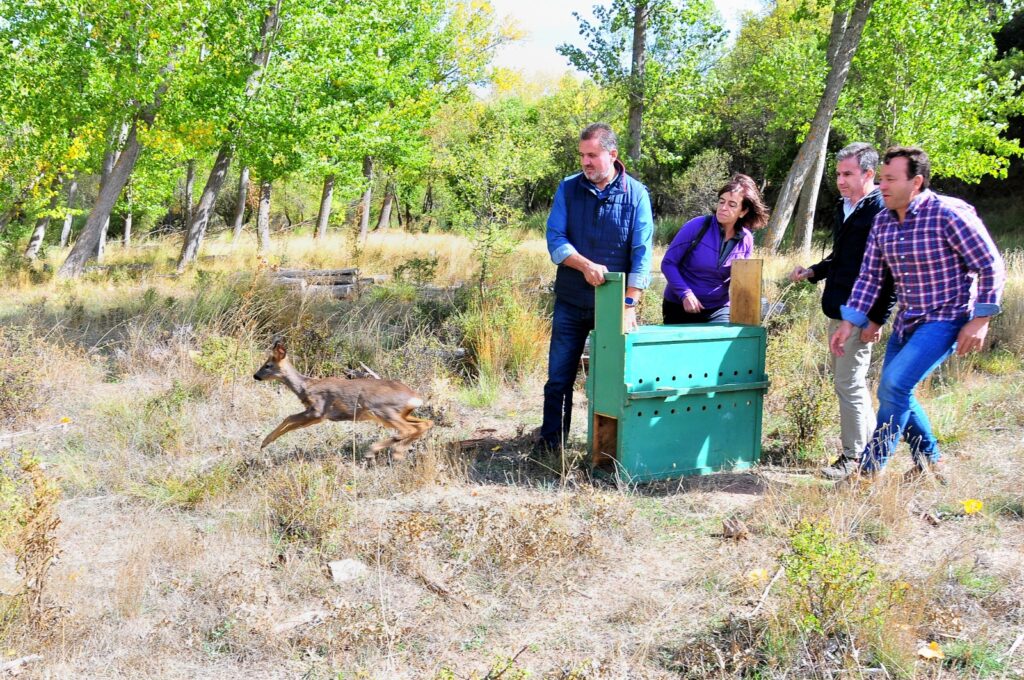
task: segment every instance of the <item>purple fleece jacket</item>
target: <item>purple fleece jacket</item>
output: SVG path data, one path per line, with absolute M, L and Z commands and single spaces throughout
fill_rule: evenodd
M 664 296 L 666 300 L 680 304 L 688 291 L 692 291 L 705 308 L 712 309 L 729 305 L 729 282 L 731 274 L 731 264 L 735 259 L 749 259 L 753 251 L 753 235 L 747 228 L 741 228 L 742 237 L 720 267 L 718 263 L 722 245 L 722 231 L 715 217 L 701 241 L 683 263 L 679 261 L 701 229 L 706 216 L 699 216 L 685 223 L 674 238 L 661 263 L 661 269 L 667 280 Z

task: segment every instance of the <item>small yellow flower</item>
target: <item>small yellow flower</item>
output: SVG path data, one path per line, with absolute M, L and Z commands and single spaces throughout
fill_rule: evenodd
M 943 651 L 936 641 L 933 641 L 923 646 L 918 650 L 918 654 L 921 658 L 935 660 L 940 660 L 945 658 Z
M 68 424 L 72 422 L 70 417 L 65 416 L 60 419 L 60 423 L 63 424 Z
M 979 512 L 983 509 L 983 502 L 976 499 L 968 499 L 960 501 L 964 508 L 964 513 L 970 515 Z

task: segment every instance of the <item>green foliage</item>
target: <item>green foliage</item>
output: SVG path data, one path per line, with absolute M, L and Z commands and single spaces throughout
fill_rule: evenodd
M 522 379 L 537 369 L 542 363 L 547 350 L 547 338 L 550 331 L 549 324 L 539 302 L 512 286 L 489 290 L 486 298 L 472 302 L 469 308 L 458 316 L 458 322 L 479 374 L 488 378 L 491 385 L 499 384 L 506 376 L 514 380 Z
M 344 488 L 339 469 L 325 469 L 318 465 L 300 463 L 276 472 L 266 485 L 268 518 L 272 529 L 282 542 L 297 542 L 325 552 L 332 551 L 336 533 L 344 531 L 351 511 L 344 500 L 338 500 Z
M 790 537 L 789 551 L 781 558 L 791 589 L 790 604 L 794 607 L 795 623 L 801 631 L 827 636 L 837 634 L 852 623 L 857 623 L 876 613 L 869 608 L 865 610 L 865 598 L 878 582 L 878 575 L 874 566 L 861 547 L 836 535 L 826 524 L 803 521 Z
M 992 35 L 1007 19 L 1006 9 L 997 5 L 960 0 L 939 3 L 910 0 L 876 0 L 851 70 L 851 79 L 840 100 L 835 128 L 848 138 L 875 140 L 882 148 L 894 144 L 916 144 L 930 152 L 934 174 L 974 181 L 986 175 L 1005 177 L 1010 157 L 1023 154 L 1019 141 L 1003 137 L 1008 117 L 1024 112 L 1024 101 L 1017 93 L 1022 75 L 995 67 L 996 49 Z
M 718 190 L 730 177 L 729 167 L 731 159 L 728 153 L 718 148 L 710 148 L 697 153 L 683 172 L 672 177 L 667 188 L 665 206 L 669 213 L 680 216 L 683 221 L 715 211 Z M 664 238 L 663 243 L 668 243 L 675 234 L 657 234 Z M 676 223 L 675 232 L 679 229 L 683 222 Z
M 105 415 L 109 419 L 111 435 L 119 439 L 123 445 L 147 455 L 171 454 L 181 452 L 185 437 L 191 426 L 191 421 L 184 416 L 186 408 L 205 396 L 205 388 L 175 380 L 169 389 L 146 399 L 141 404 L 120 402 L 108 405 L 105 410 Z
M 819 446 L 825 430 L 832 422 L 833 409 L 830 402 L 832 392 L 830 378 L 813 372 L 807 372 L 789 386 L 785 402 L 785 413 L 788 418 L 794 445 L 797 450 L 805 452 Z
M 528 154 L 522 151 L 532 146 L 531 132 L 538 124 L 538 108 L 517 98 L 500 99 L 492 105 L 472 104 L 450 108 L 447 112 L 445 146 L 437 149 L 437 162 L 452 197 L 450 218 L 452 226 L 464 233 L 473 241 L 480 265 L 478 280 L 481 291 L 488 284 L 498 262 L 512 252 L 517 243 L 512 227 L 518 224 L 522 216 L 521 201 L 517 200 L 524 185 L 543 175 L 550 157 L 549 149 L 535 148 Z
M 255 365 L 256 354 L 232 337 L 217 335 L 210 335 L 202 339 L 199 351 L 193 358 L 195 365 L 207 372 L 226 381 L 230 381 L 245 373 Z
M 236 466 L 228 461 L 221 461 L 206 471 L 183 474 L 168 474 L 163 472 L 149 477 L 144 483 L 133 486 L 129 491 L 130 495 L 164 506 L 169 506 L 192 509 L 205 500 L 221 497 L 232 489 L 236 480 Z
M 438 257 L 414 257 L 396 266 L 393 270 L 393 276 L 396 281 L 408 281 L 418 286 L 422 286 L 432 282 L 435 278 L 438 266 Z
M 952 575 L 956 582 L 963 586 L 970 596 L 980 599 L 985 599 L 1000 591 L 1003 587 L 1003 583 L 995 576 L 981 572 L 975 562 L 968 564 L 961 564 L 955 567 Z
M 944 667 L 957 673 L 967 673 L 972 677 L 981 678 L 990 677 L 1005 671 L 1006 667 L 1006 659 L 1000 650 L 988 641 L 955 640 L 943 647 L 945 658 L 942 663 Z

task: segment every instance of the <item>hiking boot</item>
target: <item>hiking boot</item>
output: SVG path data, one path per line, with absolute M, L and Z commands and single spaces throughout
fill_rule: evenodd
M 941 459 L 933 463 L 924 459 L 921 461 L 915 461 L 914 466 L 905 473 L 903 477 L 903 482 L 908 484 L 916 482 L 924 477 L 926 473 L 931 475 L 940 485 L 947 486 L 949 482 L 949 473 L 944 463 Z
M 860 463 L 859 459 L 848 457 L 842 454 L 832 465 L 821 470 L 822 476 L 833 481 L 841 481 L 859 472 Z

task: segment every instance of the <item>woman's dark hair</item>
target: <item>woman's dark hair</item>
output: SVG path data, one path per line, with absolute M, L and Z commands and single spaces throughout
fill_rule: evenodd
M 733 175 L 727 183 L 718 191 L 717 196 L 721 197 L 724 193 L 735 192 L 743 195 L 742 206 L 747 209 L 747 213 L 738 220 L 737 224 L 753 231 L 762 228 L 768 224 L 769 211 L 759 190 L 753 179 L 746 175 L 737 173 Z

